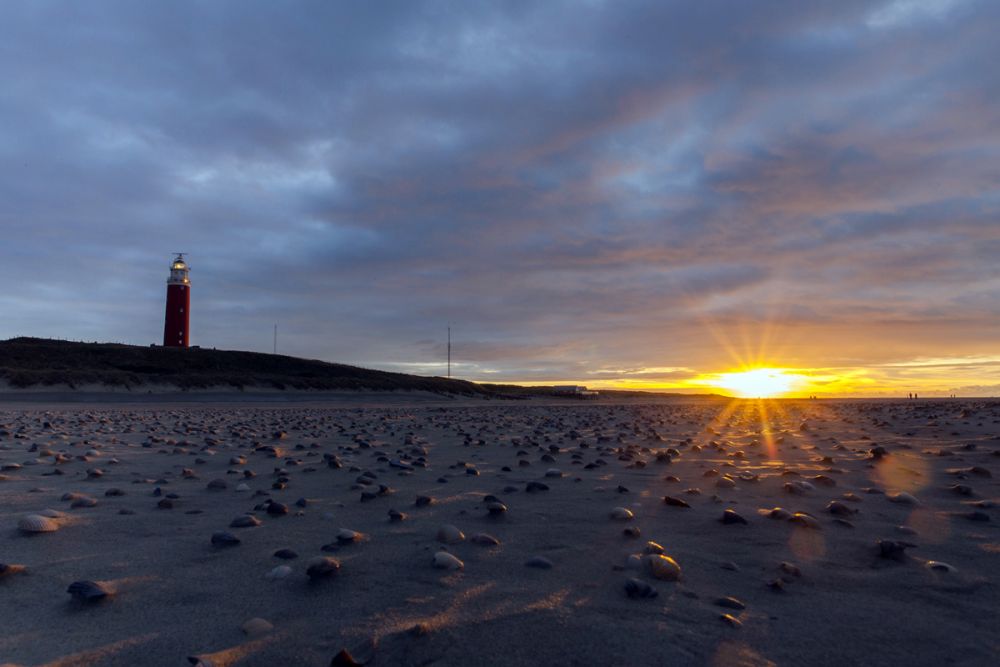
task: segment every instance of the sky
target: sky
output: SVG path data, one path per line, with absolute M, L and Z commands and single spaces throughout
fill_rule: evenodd
M 692 1 L 398 2 L 271 2 L 262 0 L 80 3 L 8 0 L 0 3 L 0 308 L 0 338 L 30 336 L 149 345 L 162 341 L 165 283 L 173 253 L 184 251 L 192 268 L 192 344 L 271 352 L 277 322 L 279 353 L 420 374 L 445 375 L 446 330 L 452 326 L 452 375 L 478 381 L 704 391 L 733 369 L 767 366 L 795 381 L 789 391 L 825 395 L 1000 395 L 1000 2 L 985 0 Z

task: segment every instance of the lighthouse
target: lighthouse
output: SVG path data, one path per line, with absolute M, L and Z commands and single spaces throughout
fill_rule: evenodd
M 190 289 L 189 268 L 184 260 L 183 253 L 178 253 L 171 265 L 169 277 L 167 281 L 167 294 L 163 345 L 169 347 L 189 347 L 190 341 Z

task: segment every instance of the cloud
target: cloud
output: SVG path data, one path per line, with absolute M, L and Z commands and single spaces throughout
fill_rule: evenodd
M 277 322 L 281 352 L 387 368 L 438 369 L 446 324 L 455 326 L 459 372 L 508 380 L 595 378 L 611 368 L 623 379 L 654 367 L 713 372 L 758 356 L 788 367 L 867 365 L 943 355 L 995 355 L 1000 291 L 994 266 L 999 251 L 1000 121 L 999 45 L 988 29 L 1000 15 L 995 2 L 846 1 L 835 3 L 510 3 L 388 2 L 373 6 L 312 2 L 177 2 L 154 6 L 121 1 L 78 5 L 5 2 L 0 30 L 0 124 L 0 222 L 6 250 L 0 280 L 19 287 L 0 296 L 0 338 L 20 334 L 151 343 L 161 336 L 163 284 L 171 251 L 187 251 L 192 264 L 194 342 L 215 347 L 267 350 Z

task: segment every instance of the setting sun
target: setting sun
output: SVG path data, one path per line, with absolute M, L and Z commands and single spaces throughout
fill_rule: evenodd
M 764 368 L 757 368 L 745 371 L 719 374 L 717 379 L 712 383 L 720 388 L 732 391 L 741 397 L 771 397 L 785 393 L 793 389 L 800 376 L 789 374 L 780 369 Z

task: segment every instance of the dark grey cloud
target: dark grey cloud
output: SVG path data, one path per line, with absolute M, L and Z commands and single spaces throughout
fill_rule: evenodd
M 0 224 L 5 252 L 0 277 L 13 288 L 0 298 L 0 336 L 33 335 L 149 343 L 159 338 L 165 269 L 172 251 L 188 251 L 194 271 L 194 342 L 224 348 L 269 349 L 276 321 L 283 352 L 371 366 L 439 372 L 444 328 L 454 326 L 456 361 L 464 376 L 492 380 L 581 379 L 636 377 L 648 369 L 720 370 L 742 356 L 767 356 L 774 364 L 830 367 L 922 357 L 997 353 L 1000 289 L 994 260 L 1000 250 L 1000 85 L 999 6 L 984 0 L 884 0 L 805 3 L 790 1 L 761 3 L 179 2 L 4 2 L 0 9 Z

